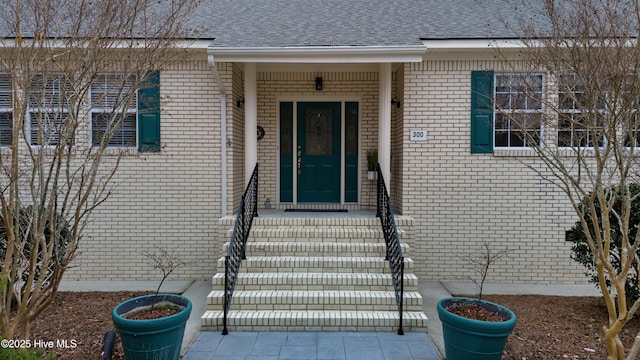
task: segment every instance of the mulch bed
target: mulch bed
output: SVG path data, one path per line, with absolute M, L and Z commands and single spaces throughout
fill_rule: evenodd
M 69 344 L 73 339 L 77 345 L 75 348 L 55 348 L 56 359 L 102 359 L 101 354 L 103 340 L 105 333 L 115 329 L 111 319 L 111 311 L 122 301 L 138 296 L 148 294 L 136 292 L 66 292 L 58 294 L 53 304 L 46 309 L 36 321 L 32 330 L 32 339 L 49 341 L 66 340 Z M 112 359 L 117 360 L 125 359 L 118 336 L 115 346 Z
M 606 310 L 602 299 L 593 297 L 528 296 L 484 296 L 485 299 L 505 306 L 515 312 L 518 318 L 517 326 L 509 339 L 503 359 L 513 360 L 552 359 L 606 359 L 605 347 L 602 341 L 601 327 L 606 321 Z M 121 301 L 143 294 L 134 292 L 125 292 L 105 293 L 101 292 L 75 293 L 59 293 L 53 305 L 46 309 L 33 326 L 32 339 L 51 341 L 62 340 L 74 340 L 77 344 L 76 348 L 56 349 L 56 359 L 99 359 L 104 333 L 114 329 L 111 319 L 111 311 Z M 626 327 L 623 333 L 623 341 L 628 348 L 634 337 L 640 330 L 640 322 L 636 319 Z M 119 339 L 117 339 L 113 359 L 124 359 Z
M 525 296 L 484 296 L 485 299 L 505 306 L 515 312 L 518 320 L 516 327 L 507 344 L 503 358 L 511 360 L 552 359 L 606 359 L 606 350 L 601 329 L 607 320 L 606 308 L 602 298 L 594 297 Z M 634 338 L 640 329 L 640 322 L 636 317 L 623 330 L 621 338 L 628 350 Z

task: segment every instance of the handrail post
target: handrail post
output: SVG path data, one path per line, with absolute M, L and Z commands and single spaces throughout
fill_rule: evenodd
M 404 289 L 404 257 L 401 257 L 400 283 L 400 292 L 399 305 L 398 303 L 399 309 L 399 318 L 400 322 L 399 326 L 398 335 L 404 335 L 403 326 L 403 305 L 404 295 L 403 297 Z
M 255 170 L 255 175 L 256 179 L 255 182 L 256 186 L 254 188 L 254 194 L 253 215 L 254 217 L 258 217 L 258 191 L 258 187 L 257 185 L 259 177 L 259 168 L 257 163 L 254 172 Z
M 377 174 L 377 184 L 376 205 L 376 217 L 380 217 L 381 219 L 382 214 L 381 197 L 382 199 L 381 188 L 381 182 L 384 182 L 379 164 L 378 163 L 376 168 Z

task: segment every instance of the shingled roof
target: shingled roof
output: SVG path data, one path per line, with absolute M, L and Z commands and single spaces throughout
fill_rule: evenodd
M 201 30 L 199 39 L 213 39 L 211 45 L 215 48 L 270 48 L 343 46 L 350 47 L 373 46 L 381 47 L 390 46 L 400 47 L 421 45 L 423 39 L 435 40 L 442 39 L 494 39 L 517 38 L 518 34 L 513 31 L 514 27 L 505 26 L 505 21 L 516 24 L 516 11 L 507 5 L 511 0 L 279 0 L 202 0 L 199 8 L 190 15 L 185 24 L 188 28 Z M 160 16 L 170 11 L 171 0 L 153 0 L 153 12 Z M 23 19 L 22 37 L 30 37 L 30 22 L 34 19 L 28 16 Z M 0 34 L 10 38 L 14 36 L 11 25 L 2 22 L 0 26 Z M 57 33 L 49 36 L 65 37 L 65 21 L 60 19 L 61 26 L 50 28 Z M 72 8 L 78 4 L 71 2 L 67 5 Z M 86 27 L 95 25 L 87 22 Z M 74 12 L 65 10 L 69 15 Z M 0 13 L 9 9 L 0 9 Z
M 205 0 L 191 21 L 193 26 L 206 29 L 205 37 L 214 39 L 212 47 L 254 48 L 259 47 L 353 46 L 408 46 L 422 44 L 421 39 L 472 39 L 513 38 L 518 36 L 504 26 L 504 20 L 514 20 L 503 0 L 484 1 L 474 0 L 458 0 L 452 1 L 432 0 L 234 0 Z

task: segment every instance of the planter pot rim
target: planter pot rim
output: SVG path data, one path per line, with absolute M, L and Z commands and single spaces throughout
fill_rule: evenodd
M 125 318 L 122 315 L 130 312 L 137 308 L 149 306 L 156 294 L 150 294 L 137 297 L 123 301 L 114 308 L 112 312 L 112 319 L 117 328 L 121 331 L 138 331 L 142 329 L 145 331 L 178 326 L 189 317 L 192 307 L 192 303 L 188 298 L 181 295 L 173 294 L 158 294 L 159 302 L 171 302 L 184 308 L 181 311 L 172 315 L 155 319 L 149 319 L 137 320 Z
M 463 323 L 468 327 L 474 327 L 479 328 L 493 332 L 501 332 L 514 327 L 517 320 L 515 313 L 509 309 L 501 305 L 484 300 L 479 300 L 474 298 L 458 297 L 449 297 L 438 300 L 437 307 L 437 311 L 442 322 L 446 322 L 452 324 L 458 324 Z M 509 316 L 510 318 L 501 322 L 491 322 L 467 318 L 448 311 L 446 308 L 455 303 L 479 303 L 487 307 L 489 311 L 493 311 L 497 310 L 502 315 Z

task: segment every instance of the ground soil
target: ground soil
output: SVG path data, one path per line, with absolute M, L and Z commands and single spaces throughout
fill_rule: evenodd
M 503 358 L 511 360 L 552 359 L 606 359 L 606 350 L 601 329 L 607 320 L 606 308 L 602 298 L 592 297 L 521 296 L 485 296 L 484 299 L 503 305 L 515 312 L 517 317 L 517 324 L 513 334 L 509 338 Z M 624 344 L 628 350 L 635 336 L 640 330 L 640 320 L 636 318 L 624 328 L 621 336 Z
M 509 339 L 503 359 L 515 360 L 552 359 L 606 359 L 605 347 L 602 341 L 601 326 L 606 322 L 606 312 L 602 299 L 589 297 L 515 296 L 485 296 L 484 299 L 504 305 L 514 311 L 519 319 L 514 332 Z M 65 340 L 77 342 L 76 348 L 56 349 L 56 359 L 99 359 L 104 333 L 114 329 L 111 319 L 111 310 L 122 301 L 141 294 L 130 292 L 104 293 L 94 292 L 90 293 L 59 293 L 55 302 L 38 319 L 34 325 L 31 338 L 48 341 Z M 640 329 L 640 321 L 635 320 L 624 329 L 623 341 L 627 347 Z M 119 339 L 117 339 L 113 359 L 124 359 Z
M 77 347 L 60 348 L 55 344 L 56 359 L 80 360 L 85 359 L 103 359 L 100 355 L 105 333 L 115 329 L 111 319 L 111 311 L 122 301 L 138 296 L 148 294 L 133 292 L 66 292 L 57 294 L 56 299 L 38 318 L 33 326 L 31 338 L 35 340 L 54 341 L 61 340 L 76 341 Z M 119 360 L 125 359 L 120 342 L 119 337 L 117 337 L 112 359 Z
M 466 318 L 483 321 L 490 322 L 500 322 L 505 321 L 511 318 L 502 316 L 496 313 L 485 309 L 477 305 L 469 304 L 471 305 L 458 305 L 447 307 L 448 311 L 455 314 Z
M 143 320 L 156 319 L 173 315 L 181 311 L 180 309 L 172 308 L 156 308 L 152 309 L 144 310 L 133 313 L 125 317 L 128 319 L 137 320 Z

